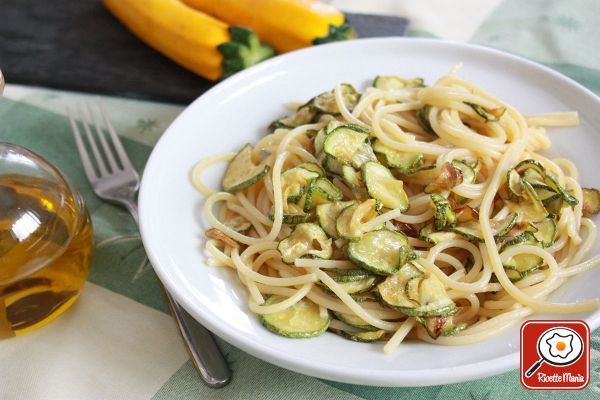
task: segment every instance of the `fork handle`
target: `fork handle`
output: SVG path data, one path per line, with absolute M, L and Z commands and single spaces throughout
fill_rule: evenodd
M 231 372 L 223 355 L 210 331 L 200 324 L 183 309 L 173 298 L 163 285 L 163 288 L 169 308 L 187 348 L 188 352 L 195 367 L 200 376 L 207 385 L 214 388 L 219 388 L 228 384 L 231 379 Z M 137 202 L 133 199 L 122 203 L 128 210 L 137 224 L 139 225 Z

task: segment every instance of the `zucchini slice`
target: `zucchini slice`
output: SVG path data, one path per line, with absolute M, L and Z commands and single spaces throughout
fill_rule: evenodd
M 360 169 L 366 162 L 373 161 L 377 162 L 377 158 L 370 144 L 368 143 L 363 143 L 361 147 L 356 151 L 352 157 L 351 162 L 352 167 L 356 169 Z
M 361 171 L 356 171 L 352 166 L 343 165 L 341 168 L 341 176 L 344 183 L 349 186 L 352 190 L 360 192 L 365 192 L 365 187 Z M 332 161 L 336 162 L 335 160 Z
M 293 225 L 302 223 L 307 222 L 312 219 L 312 214 L 304 213 L 302 208 L 295 204 L 291 204 L 287 203 L 287 210 L 284 210 L 283 215 L 282 222 L 285 224 L 293 224 Z M 274 220 L 274 211 L 273 206 L 269 212 L 268 217 L 272 220 Z
M 338 283 L 341 288 L 348 294 L 356 294 L 368 291 L 372 289 L 378 281 L 378 277 L 374 275 L 369 275 L 366 277 L 358 280 L 342 282 Z M 325 292 L 334 296 L 335 296 L 335 293 L 329 289 L 325 284 L 319 283 L 319 287 Z
M 347 269 L 332 268 L 325 271 L 335 281 L 339 283 L 342 282 L 348 282 L 359 281 L 373 276 L 371 273 L 361 268 Z
M 452 228 L 452 231 L 457 233 L 466 239 L 471 241 L 484 242 L 483 236 L 481 233 L 480 225 L 478 221 L 472 221 L 470 222 L 462 223 Z
M 379 163 L 370 161 L 364 164 L 362 170 L 363 177 L 368 193 L 371 197 L 381 201 L 382 205 L 387 208 L 394 209 L 398 208 L 403 212 L 409 209 L 409 200 L 404 190 L 404 185 L 402 181 L 395 178 L 392 174 L 386 167 Z
M 517 197 L 524 197 L 523 193 L 524 189 L 524 185 L 523 185 L 521 177 L 516 170 L 517 169 L 511 168 L 507 173 L 507 186 L 511 194 Z
M 273 122 L 269 125 L 269 129 L 272 131 L 279 128 L 285 128 L 290 129 L 306 124 L 310 123 L 317 114 L 316 110 L 311 107 L 307 105 L 303 105 L 295 113 L 290 116 L 285 117 L 277 120 Z
M 350 206 L 358 203 L 354 201 L 349 201 L 343 202 L 335 201 L 337 202 L 321 204 L 316 207 L 316 212 L 317 220 L 319 224 L 323 229 L 328 236 L 336 239 L 339 238 L 337 232 L 336 225 L 336 221 L 341 211 Z
M 518 174 L 530 178 L 525 180 L 529 180 L 531 184 L 531 178 L 535 175 L 531 175 L 531 172 L 526 171 L 531 169 L 531 171 L 537 173 L 538 178 L 543 181 L 543 178 L 546 174 L 546 170 L 544 166 L 538 161 L 533 159 L 527 159 L 518 163 L 514 168 Z
M 321 113 L 328 114 L 339 114 L 340 112 L 338 105 L 335 98 L 334 89 L 333 91 L 323 93 L 319 95 L 312 100 L 312 104 L 315 110 Z M 342 97 L 347 110 L 352 111 L 360 98 L 360 94 L 352 85 L 345 83 L 341 84 Z
M 516 224 L 519 220 L 520 217 L 518 213 L 515 213 L 508 217 L 506 221 L 507 221 L 505 225 L 495 232 L 494 236 L 495 240 L 498 241 L 504 238 L 511 230 Z
M 342 164 L 324 152 L 319 155 L 318 161 L 319 160 L 324 169 L 330 173 L 336 175 L 342 175 L 344 167 L 352 168 Z
M 556 238 L 557 234 L 557 227 L 554 219 L 550 218 L 546 218 L 540 222 L 532 224 L 536 229 L 536 231 L 532 233 L 537 240 L 544 248 L 552 246 Z
M 256 183 L 267 174 L 271 166 L 262 164 L 256 165 L 254 164 L 251 157 L 253 148 L 250 144 L 246 144 L 229 163 L 221 183 L 223 188 L 227 192 L 234 193 L 249 187 Z
M 368 144 L 367 142 L 369 135 L 365 133 L 347 125 L 343 125 L 333 130 L 327 137 L 324 143 L 323 149 L 325 153 L 346 166 L 352 163 L 355 153 L 363 150 L 363 145 Z
M 425 105 L 425 106 L 418 110 L 416 114 L 418 124 L 424 131 L 431 134 L 435 134 L 435 133 L 430 123 L 429 117 L 430 109 L 431 111 L 431 106 L 429 105 Z
M 463 102 L 468 105 L 480 116 L 487 122 L 497 122 L 502 116 L 505 113 L 506 109 L 505 107 L 501 107 L 493 109 L 487 109 L 480 105 L 473 103 L 467 102 Z
M 518 254 L 517 256 L 511 257 L 504 262 L 503 265 L 509 278 L 513 281 L 519 280 L 526 276 L 530 272 L 535 270 L 542 264 L 543 260 L 541 257 L 533 254 Z M 503 244 L 499 251 L 501 253 L 510 247 L 526 244 L 530 245 L 539 246 L 540 244 L 532 232 L 528 231 L 524 231 L 523 233 Z
M 314 180 L 309 183 L 308 188 L 301 202 L 303 207 L 304 212 L 308 213 L 314 207 L 321 204 L 342 200 L 343 196 L 341 190 L 325 177 L 321 177 Z
M 378 293 L 383 304 L 389 307 L 400 310 L 407 315 L 424 317 L 453 315 L 456 311 L 456 305 L 448 296 L 443 284 L 434 275 L 426 274 L 413 263 L 409 263 L 377 286 Z
M 597 189 L 591 188 L 582 188 L 583 194 L 583 212 L 584 216 L 589 217 L 596 214 L 600 211 L 600 193 Z
M 377 331 L 377 328 L 369 324 L 363 320 L 359 317 L 353 314 L 346 314 L 342 313 L 334 312 L 334 316 L 341 321 L 351 326 L 367 331 Z
M 237 232 L 244 233 L 248 231 L 252 226 L 252 224 L 243 217 L 238 215 L 224 222 L 224 224 L 232 229 Z
M 262 324 L 270 331 L 281 336 L 292 338 L 309 338 L 318 336 L 327 330 L 332 319 L 331 313 L 328 313 L 326 318 L 322 318 L 318 305 L 308 299 L 304 298 L 292 306 L 284 310 L 274 313 L 262 315 L 261 320 Z M 265 305 L 271 305 L 276 304 L 286 299 L 285 297 L 272 295 L 265 301 Z
M 429 223 L 422 227 L 419 232 L 419 238 L 432 244 L 437 244 L 445 241 L 452 240 L 460 239 L 462 236 L 455 232 L 443 231 L 436 231 L 434 223 Z
M 341 211 L 336 221 L 336 230 L 339 237 L 348 240 L 355 240 L 360 238 L 364 232 L 362 230 L 363 224 L 379 215 L 379 210 L 380 206 L 377 201 L 373 199 L 370 199 L 360 204 L 353 204 Z
M 546 174 L 544 178 L 544 182 L 554 191 L 560 194 L 565 202 L 572 206 L 576 205 L 580 202 L 559 184 L 557 178 L 550 174 Z
M 431 196 L 431 204 L 433 208 L 434 212 L 434 222 L 436 230 L 442 230 L 448 228 L 452 228 L 456 225 L 457 219 L 456 215 L 453 210 L 448 200 L 442 196 L 434 192 Z
M 317 164 L 315 163 L 309 162 L 308 162 L 300 164 L 295 167 L 305 169 L 314 173 L 318 174 L 319 177 L 323 177 L 325 174 L 324 170 Z
M 314 172 L 308 169 L 301 167 L 294 167 L 283 172 L 281 176 L 281 182 L 283 197 L 287 202 L 297 203 L 301 199 L 307 186 L 314 180 L 320 177 L 319 172 Z
M 376 290 L 383 305 L 391 308 L 403 310 L 416 308 L 420 305 L 417 300 L 409 298 L 406 288 L 409 281 L 418 278 L 422 279 L 425 274 L 419 267 L 412 263 L 407 263 L 399 271 L 388 277 L 384 281 L 378 285 Z
M 462 175 L 462 183 L 466 183 L 471 184 L 476 182 L 476 170 L 470 165 L 463 161 L 453 160 L 452 163 L 453 166 L 461 171 Z
M 540 221 L 544 219 L 548 216 L 548 212 L 538 196 L 536 191 L 529 182 L 520 179 L 524 189 L 521 197 L 518 202 L 507 201 L 507 203 L 514 213 L 515 212 L 521 215 L 524 220 L 529 221 Z
M 420 163 L 423 157 L 423 153 L 415 153 L 401 152 L 386 146 L 379 140 L 375 140 L 372 146 L 374 153 L 380 155 L 383 159 L 388 168 L 396 169 L 401 172 L 410 171 L 417 167 Z
M 386 229 L 376 230 L 364 234 L 358 241 L 347 243 L 346 252 L 349 260 L 360 267 L 379 275 L 391 275 L 400 269 L 407 260 L 407 250 L 411 250 L 407 237 L 403 233 Z
M 317 155 L 321 153 L 323 149 L 323 145 L 328 134 L 336 128 L 343 125 L 341 121 L 333 120 L 329 121 L 327 125 L 319 130 L 317 134 L 313 140 L 313 147 L 314 151 Z
M 396 90 L 404 88 L 424 87 L 424 82 L 423 78 L 404 79 L 398 76 L 383 76 L 377 75 L 372 84 L 373 87 L 384 90 Z
M 452 316 L 439 316 L 437 317 L 415 317 L 415 320 L 419 323 L 424 326 L 427 332 L 433 339 L 437 339 L 440 335 L 443 336 L 449 336 L 454 335 L 465 329 L 468 325 L 465 323 L 455 324 L 453 320 L 455 318 Z
M 344 337 L 350 340 L 357 342 L 373 342 L 382 340 L 385 335 L 385 330 L 376 330 L 374 331 L 358 332 L 350 333 L 352 332 L 341 331 L 340 334 Z
M 296 226 L 290 235 L 280 242 L 277 249 L 281 254 L 282 261 L 288 264 L 293 264 L 297 258 L 314 258 L 329 259 L 333 253 L 332 244 L 332 240 L 328 237 L 320 226 L 313 223 L 301 223 Z

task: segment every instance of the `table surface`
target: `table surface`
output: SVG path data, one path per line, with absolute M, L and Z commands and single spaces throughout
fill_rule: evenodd
M 486 379 L 459 384 L 421 388 L 380 388 L 330 382 L 290 372 L 254 358 L 226 343 L 220 342 L 233 369 L 234 378 L 230 385 L 220 390 L 209 389 L 198 379 L 177 334 L 161 294 L 158 280 L 147 260 L 135 225 L 124 210 L 102 202 L 94 196 L 81 170 L 65 113 L 65 106 L 88 99 L 91 95 L 9 84 L 0 103 L 0 139 L 24 145 L 40 153 L 56 164 L 83 193 L 93 218 L 96 244 L 93 268 L 81 298 L 74 307 L 48 326 L 31 334 L 0 342 L 0 399 L 11 399 L 354 399 L 563 399 L 600 398 L 600 332 L 593 332 L 591 345 L 592 363 L 590 384 L 582 391 L 528 391 L 520 386 L 517 370 Z M 526 57 L 560 71 L 600 94 L 600 53 L 597 42 L 600 24 L 597 0 L 582 0 L 569 2 L 542 0 L 523 2 L 515 0 L 464 1 L 424 0 L 418 2 L 335 0 L 330 2 L 343 9 L 354 12 L 405 16 L 411 20 L 410 35 L 471 42 L 497 48 Z M 103 96 L 109 114 L 137 168 L 141 171 L 153 145 L 183 107 L 179 105 Z

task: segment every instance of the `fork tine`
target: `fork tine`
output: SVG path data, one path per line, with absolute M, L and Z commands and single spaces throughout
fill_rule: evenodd
M 94 122 L 96 133 L 99 139 L 113 174 L 118 170 L 118 167 L 112 152 L 106 140 L 104 131 L 101 128 L 97 117 L 97 113 L 93 112 L 89 102 L 86 102 L 88 113 Z
M 88 125 L 88 122 L 84 115 L 80 106 L 78 104 L 77 109 L 79 114 L 80 120 L 82 124 L 87 137 L 88 141 L 96 162 L 101 177 L 108 174 L 104 160 L 102 159 L 92 133 Z
M 125 150 L 122 145 L 121 141 L 109 120 L 106 110 L 99 97 L 95 99 L 101 111 L 104 121 L 106 127 L 112 140 L 114 147 L 117 152 L 119 158 L 124 169 L 134 169 L 128 156 Z
M 84 145 L 79 129 L 71 111 L 71 109 L 67 106 L 67 112 L 71 125 L 78 152 L 84 168 L 84 171 L 88 179 L 92 184 L 97 181 L 98 178 L 94 169 L 88 153 Z

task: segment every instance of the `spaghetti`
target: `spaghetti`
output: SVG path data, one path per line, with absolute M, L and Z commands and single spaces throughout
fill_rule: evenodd
M 600 255 L 584 261 L 596 239 L 596 226 L 589 216 L 598 211 L 593 205 L 597 191 L 580 187 L 576 165 L 566 159 L 548 159 L 538 152 L 551 146 L 546 127 L 575 126 L 578 122 L 576 112 L 526 115 L 458 76 L 456 68 L 428 88 L 418 79 L 407 80 L 396 77 L 380 77 L 361 94 L 345 83 L 299 107 L 294 114 L 273 123 L 273 132 L 237 154 L 218 155 L 198 163 L 191 174 L 194 185 L 207 199 L 203 210 L 211 227 L 206 247 L 210 265 L 232 268 L 249 291 L 249 306 L 273 332 L 292 337 L 311 337 L 328 329 L 356 341 L 388 340 L 383 350 L 390 354 L 406 337 L 444 345 L 464 345 L 488 339 L 535 312 L 576 313 L 597 309 L 597 299 L 564 304 L 547 301 L 547 297 L 570 277 L 599 265 Z M 202 182 L 202 173 L 209 165 L 225 161 L 230 163 L 222 184 L 227 192 L 216 192 Z

